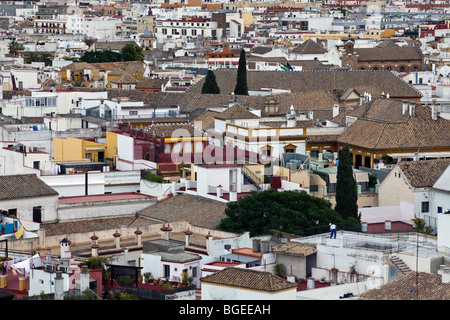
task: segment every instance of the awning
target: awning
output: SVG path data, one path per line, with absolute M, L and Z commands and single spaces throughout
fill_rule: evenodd
M 253 262 L 260 261 L 260 259 L 255 257 L 250 257 L 241 255 L 233 254 L 228 254 L 221 256 L 221 258 L 233 260 L 231 261 L 238 261 L 244 263 L 249 263 Z
M 358 172 L 354 173 L 354 175 L 356 182 L 369 182 L 369 180 L 368 173 L 366 172 Z
M 328 175 L 329 179 L 329 183 L 336 183 L 337 181 L 337 174 L 330 174 Z

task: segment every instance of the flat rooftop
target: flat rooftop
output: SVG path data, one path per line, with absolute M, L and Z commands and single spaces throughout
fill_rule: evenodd
M 127 192 L 123 193 L 100 194 L 96 195 L 79 196 L 63 197 L 59 197 L 59 204 L 83 203 L 96 202 L 109 201 L 124 200 L 147 199 L 156 199 L 155 197 L 148 195 L 136 192 Z

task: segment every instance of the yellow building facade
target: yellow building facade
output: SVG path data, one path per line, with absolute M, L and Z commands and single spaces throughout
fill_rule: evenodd
M 83 161 L 100 162 L 104 162 L 105 157 L 106 145 L 104 144 L 86 140 L 68 137 L 66 138 L 53 138 L 53 153 L 54 161 Z

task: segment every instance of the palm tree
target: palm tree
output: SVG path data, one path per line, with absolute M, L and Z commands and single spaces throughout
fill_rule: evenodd
M 24 50 L 24 48 L 23 44 L 19 43 L 18 42 L 13 40 L 8 45 L 9 53 L 14 55 L 15 57 L 17 53 L 17 52 L 21 50 Z

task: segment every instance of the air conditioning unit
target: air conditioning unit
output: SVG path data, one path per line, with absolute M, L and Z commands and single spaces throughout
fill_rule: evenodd
M 55 268 L 53 264 L 46 264 L 44 265 L 44 269 L 47 273 L 48 272 L 52 273 L 55 272 Z
M 67 271 L 68 267 L 66 266 L 58 266 L 57 270 L 63 272 L 63 273 L 67 273 Z

